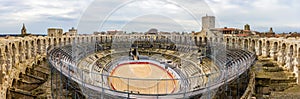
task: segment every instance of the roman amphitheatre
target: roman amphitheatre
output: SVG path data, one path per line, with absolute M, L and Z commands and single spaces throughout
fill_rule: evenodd
M 60 34 L 59 30 L 50 29 L 49 34 L 53 33 L 58 35 L 40 36 L 10 37 L 2 38 L 1 48 L 0 48 L 2 64 L 1 83 L 1 96 L 9 98 L 24 98 L 28 99 L 41 98 L 221 98 L 225 97 L 244 98 L 250 98 L 255 97 L 255 93 L 271 94 L 281 94 L 277 91 L 290 87 L 299 84 L 299 43 L 296 38 L 272 38 L 228 36 L 227 31 L 218 31 L 218 29 L 209 29 L 211 33 L 219 33 L 223 36 L 214 36 L 178 34 L 167 34 L 161 35 L 158 33 L 130 34 L 110 35 L 112 34 L 98 35 L 94 34 L 73 36 Z M 277 79 L 265 77 L 256 78 L 251 69 L 257 59 L 263 58 L 271 60 L 281 67 L 262 67 L 264 71 L 288 71 L 287 76 L 283 79 L 279 77 Z M 270 89 L 266 91 L 266 86 L 262 85 L 269 85 Z M 265 80 L 268 84 L 263 84 Z M 249 32 L 246 28 L 244 31 Z

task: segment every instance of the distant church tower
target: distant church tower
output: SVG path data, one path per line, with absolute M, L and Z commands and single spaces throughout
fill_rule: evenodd
M 244 30 L 246 30 L 250 31 L 250 26 L 251 25 L 247 24 L 244 26 Z
M 23 26 L 21 30 L 21 35 L 26 35 L 27 33 L 26 32 L 26 28 L 24 23 L 23 22 Z

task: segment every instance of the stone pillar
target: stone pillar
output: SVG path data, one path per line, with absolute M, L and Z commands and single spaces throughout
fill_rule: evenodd
M 262 53 L 261 53 L 263 57 L 268 57 L 268 55 L 267 50 L 268 50 L 266 46 L 266 43 L 264 47 L 262 47 Z
M 295 72 L 296 79 L 298 80 L 296 82 L 299 86 L 300 84 L 300 66 L 299 65 L 294 68 L 298 71 Z
M 270 56 L 272 60 L 276 60 L 274 59 L 278 56 L 276 54 L 277 50 L 276 52 L 274 47 L 273 46 L 270 50 Z
M 21 52 L 19 52 L 19 62 L 21 62 L 25 61 L 24 58 L 25 60 L 24 53 L 24 49 L 23 48 L 25 47 L 23 47 Z
M 278 66 L 282 66 L 284 63 L 284 54 L 281 50 L 280 52 L 279 50 L 277 58 L 277 63 L 280 65 Z
M 300 70 L 298 66 L 298 70 L 297 75 L 298 75 L 297 80 L 297 84 L 300 85 Z
M 48 38 L 45 38 L 45 45 L 44 49 L 47 54 L 47 49 L 50 45 L 51 42 L 50 41 Z
M 259 45 L 256 45 L 255 48 L 256 55 L 259 56 L 261 55 L 259 47 Z
M 15 60 L 14 58 L 15 62 L 15 65 L 14 63 L 15 67 L 19 68 L 19 66 L 20 58 L 19 60 L 20 54 L 15 54 Z
M 300 57 L 295 57 L 293 61 L 293 73 L 294 73 L 297 80 L 297 84 L 299 84 L 300 86 Z
M 33 41 L 33 45 L 31 45 L 31 48 L 32 56 L 36 56 L 37 52 L 36 54 L 37 50 L 36 47 L 37 49 L 37 45 L 35 41 Z
M 292 71 L 293 67 L 292 69 L 292 64 L 293 58 L 292 57 L 292 53 L 288 52 L 285 57 L 285 61 L 282 62 L 285 62 L 285 66 L 283 67 L 285 67 L 290 71 Z
M 28 57 L 29 60 L 31 57 L 31 49 L 30 51 L 31 45 L 29 41 L 26 42 L 28 43 L 25 43 L 24 50 L 25 57 Z M 27 41 L 23 41 L 25 42 Z

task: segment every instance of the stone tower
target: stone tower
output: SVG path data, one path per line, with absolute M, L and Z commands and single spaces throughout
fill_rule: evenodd
M 70 30 L 69 28 L 69 34 L 70 36 L 74 36 L 77 35 L 77 28 L 76 30 L 73 26 Z
M 274 33 L 273 29 L 274 28 L 270 27 L 269 33 Z
M 21 30 L 21 35 L 26 35 L 27 33 L 26 32 L 26 28 L 24 23 L 23 22 L 23 26 Z
M 215 28 L 215 17 L 213 16 L 209 16 L 205 15 L 207 16 L 202 17 L 202 31 L 207 31 L 212 28 Z
M 51 37 L 61 37 L 63 34 L 63 29 L 59 28 L 48 28 L 48 36 Z
M 250 31 L 250 26 L 251 25 L 247 24 L 244 26 L 244 30 L 246 30 Z

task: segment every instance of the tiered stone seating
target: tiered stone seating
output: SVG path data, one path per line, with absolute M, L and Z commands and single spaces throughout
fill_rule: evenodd
M 42 62 L 42 63 L 35 65 L 31 68 L 28 68 L 25 72 L 25 74 L 22 74 L 22 72 L 19 76 L 19 79 L 14 79 L 13 82 L 12 86 L 9 90 L 7 95 L 7 99 L 31 99 L 42 98 L 46 98 L 45 94 L 46 90 L 44 89 L 39 88 L 39 86 L 42 86 L 47 80 L 49 76 L 49 72 L 43 72 L 45 71 L 49 71 L 50 68 L 45 64 L 47 64 L 46 62 Z
M 171 60 L 172 62 L 170 67 L 183 79 L 181 83 L 187 84 L 189 87 L 188 91 L 193 91 L 198 90 L 205 87 L 209 81 L 214 83 L 218 81 L 220 76 L 220 70 L 225 69 L 230 70 L 228 74 L 230 77 L 236 75 L 235 68 L 244 66 L 244 64 L 248 59 L 253 57 L 252 53 L 246 51 L 234 49 L 229 49 L 224 53 L 216 54 L 215 56 L 207 58 L 203 58 L 201 63 L 199 57 L 199 48 L 197 47 L 186 44 L 187 42 L 174 46 L 175 45 L 163 39 L 148 43 L 150 42 L 138 42 L 136 46 L 138 46 L 140 52 L 144 54 L 141 55 L 149 55 L 150 59 L 157 61 L 164 62 L 167 60 Z M 81 61 L 79 65 L 80 69 L 84 70 L 86 71 L 84 75 L 90 75 L 90 66 L 94 66 L 92 68 L 93 75 L 100 79 L 101 74 L 107 75 L 113 67 L 110 66 L 115 66 L 113 61 L 118 61 L 123 56 L 128 56 L 129 47 L 131 47 L 132 43 L 124 42 L 114 41 L 111 43 L 99 43 L 98 46 L 100 46 L 96 54 L 90 54 L 94 51 L 92 49 L 88 49 L 89 44 L 83 45 L 76 45 L 76 48 L 86 52 L 80 54 Z M 53 50 L 53 52 L 50 52 L 52 56 L 51 59 L 53 59 L 56 65 L 60 64 L 62 59 L 64 63 L 63 66 L 67 71 L 68 63 L 69 62 L 75 66 L 71 57 L 72 51 L 72 46 L 67 46 L 60 49 L 58 48 Z M 86 79 L 85 82 L 95 84 L 102 84 L 106 82 L 103 80 Z M 110 85 L 105 84 L 106 88 Z M 148 51 L 151 54 L 147 54 Z M 60 57 L 56 56 L 63 55 Z

